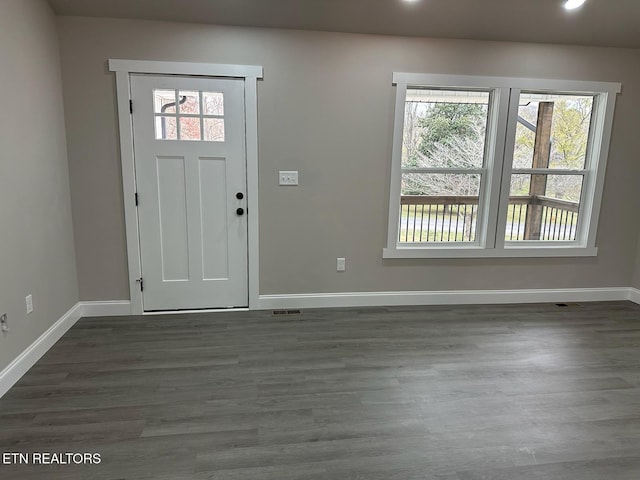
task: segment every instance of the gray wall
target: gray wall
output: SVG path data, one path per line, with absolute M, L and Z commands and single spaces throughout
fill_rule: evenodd
M 222 27 L 185 24 L 67 17 L 59 19 L 80 293 L 83 300 L 128 298 L 126 255 L 113 76 L 105 70 L 107 58 L 118 58 L 264 65 L 265 77 L 259 84 L 260 224 L 261 294 L 322 292 L 630 286 L 632 280 L 639 228 L 637 211 L 640 147 L 636 122 L 640 108 L 640 51 L 635 50 L 444 40 Z M 598 258 L 558 259 L 381 260 L 386 237 L 394 90 L 391 84 L 392 71 L 426 72 L 541 77 L 622 82 L 625 90 L 618 100 L 598 241 L 600 252 Z M 277 187 L 278 169 L 299 169 L 301 178 L 299 188 Z M 335 273 L 337 256 L 347 257 L 347 273 Z
M 44 0 L 3 0 L 0 4 L 0 82 L 3 91 L 2 110 L 0 117 L 0 227 L 0 313 L 8 313 L 11 330 L 9 334 L 0 334 L 0 371 L 78 301 L 78 294 L 71 213 L 58 42 L 55 18 Z M 25 295 L 33 294 L 35 311 L 27 317 L 25 307 Z

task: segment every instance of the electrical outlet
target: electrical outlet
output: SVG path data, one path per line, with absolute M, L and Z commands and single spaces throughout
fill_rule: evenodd
M 27 314 L 31 314 L 33 311 L 33 299 L 31 294 L 30 294 L 25 297 L 26 304 L 26 308 Z
M 298 186 L 298 171 L 279 171 L 279 185 L 283 186 Z
M 337 258 L 337 271 L 340 272 L 344 272 L 346 268 L 346 259 L 344 258 Z
M 1 315 L 0 316 L 0 330 L 3 332 L 8 332 L 9 330 L 9 328 L 7 318 L 7 314 L 5 313 Z

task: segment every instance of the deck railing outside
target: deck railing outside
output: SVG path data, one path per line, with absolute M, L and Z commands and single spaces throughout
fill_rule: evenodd
M 444 242 L 475 242 L 476 236 L 478 205 L 478 197 L 470 196 L 431 196 L 403 195 L 401 199 L 401 211 L 399 241 L 403 243 Z M 506 241 L 529 240 L 575 240 L 579 207 L 578 203 L 541 196 L 512 196 L 509 200 L 505 237 Z M 531 228 L 529 215 L 534 208 L 540 208 L 540 225 Z

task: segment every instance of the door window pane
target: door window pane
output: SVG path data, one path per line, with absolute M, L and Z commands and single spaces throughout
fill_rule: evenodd
M 195 141 L 201 140 L 201 135 L 200 118 L 194 117 L 180 117 L 180 140 L 184 140 Z
M 224 119 L 212 118 L 208 118 L 204 117 L 204 141 L 213 141 L 220 142 L 225 140 L 225 128 Z
M 175 108 L 176 102 L 176 90 L 167 90 L 155 89 L 154 92 L 154 109 L 155 113 L 164 114 L 164 113 L 175 114 L 177 109 Z
M 197 115 L 200 114 L 200 93 L 196 91 L 179 91 L 179 110 L 181 114 L 193 114 Z
M 155 121 L 155 127 L 156 139 L 161 140 L 177 140 L 177 121 L 175 116 L 156 116 Z
M 203 92 L 203 109 L 205 115 L 216 115 L 220 116 L 224 115 L 224 98 L 222 93 L 218 92 Z

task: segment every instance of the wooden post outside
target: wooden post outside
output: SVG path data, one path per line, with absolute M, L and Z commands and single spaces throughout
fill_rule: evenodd
M 554 102 L 540 102 L 538 110 L 532 168 L 548 168 L 551 151 L 551 134 L 554 106 Z M 543 207 L 539 203 L 538 196 L 544 196 L 546 191 L 547 175 L 531 175 L 530 190 L 531 202 L 527 208 L 524 236 L 524 240 L 539 240 L 541 236 Z

